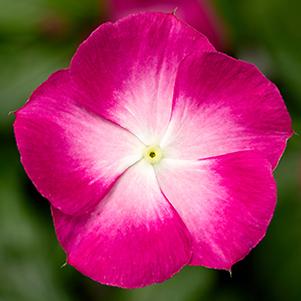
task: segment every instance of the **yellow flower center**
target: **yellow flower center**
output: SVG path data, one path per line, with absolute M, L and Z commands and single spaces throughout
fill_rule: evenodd
M 147 147 L 146 147 L 144 151 L 144 158 L 148 163 L 153 164 L 153 165 L 157 163 L 162 159 L 163 155 L 163 153 L 161 149 L 158 145 L 152 145 Z

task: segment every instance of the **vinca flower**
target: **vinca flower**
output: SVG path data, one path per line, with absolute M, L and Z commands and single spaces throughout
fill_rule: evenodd
M 166 280 L 187 265 L 204 266 L 209 268 L 230 270 L 233 264 L 245 257 L 264 237 L 272 217 L 276 203 L 276 189 L 273 172 L 292 133 L 290 117 L 278 89 L 251 64 L 237 60 L 215 50 L 206 37 L 170 14 L 158 13 L 144 13 L 131 15 L 115 23 L 105 23 L 95 30 L 79 47 L 67 69 L 56 72 L 34 92 L 26 104 L 16 112 L 14 131 L 23 166 L 37 189 L 50 202 L 57 237 L 67 255 L 67 263 L 94 280 L 104 284 L 128 288 L 141 287 Z

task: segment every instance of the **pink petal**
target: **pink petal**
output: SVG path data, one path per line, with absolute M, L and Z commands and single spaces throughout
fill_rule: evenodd
M 191 249 L 189 234 L 182 221 L 161 193 L 152 166 L 142 161 L 129 168 L 119 179 L 112 190 L 98 206 L 94 212 L 89 215 L 78 217 L 67 216 L 54 209 L 53 214 L 57 235 L 68 256 L 67 262 L 84 274 L 101 283 L 128 288 L 140 287 L 150 284 L 166 280 L 190 261 Z
M 14 129 L 18 147 L 21 155 L 21 161 L 27 173 L 41 194 L 51 202 L 53 206 L 69 214 L 82 214 L 97 204 L 120 175 L 131 165 L 141 158 L 143 145 L 132 134 L 116 125 L 104 120 L 98 116 L 84 109 L 76 101 L 85 97 L 80 92 L 75 90 L 70 80 L 69 71 L 59 71 L 52 76 L 34 92 L 28 103 L 16 113 L 16 118 Z
M 224 47 L 224 36 L 225 34 L 218 17 L 210 0 L 209 1 L 203 0 L 127 0 L 107 0 L 110 9 L 111 17 L 116 20 L 131 13 L 142 11 L 159 11 L 169 13 L 175 10 L 177 16 L 207 36 L 214 46 L 220 49 Z
M 113 24 L 109 23 L 100 26 L 79 48 L 71 63 L 71 72 L 74 79 L 82 90 L 87 91 L 90 97 L 81 103 L 87 108 L 129 130 L 136 135 L 146 144 L 156 143 L 158 139 L 166 129 L 170 116 L 173 91 L 177 69 L 181 60 L 187 55 L 196 50 L 200 52 L 214 50 L 205 37 L 170 14 L 151 13 L 132 15 Z
M 273 214 L 276 201 L 276 188 L 269 162 L 261 157 L 258 153 L 249 151 L 236 153 L 197 161 L 183 161 L 167 159 L 157 166 L 156 172 L 160 186 L 163 192 L 177 211 L 192 235 L 193 253 L 191 264 L 229 270 L 233 264 L 247 255 L 258 243 L 264 236 Z
M 191 56 L 183 61 L 179 69 L 175 89 L 172 118 L 163 144 L 170 156 L 185 159 L 195 159 L 215 156 L 243 150 L 253 150 L 262 151 L 271 163 L 275 167 L 285 148 L 287 139 L 292 135 L 291 120 L 278 89 L 252 65 L 229 57 L 219 53 L 210 53 L 199 56 Z

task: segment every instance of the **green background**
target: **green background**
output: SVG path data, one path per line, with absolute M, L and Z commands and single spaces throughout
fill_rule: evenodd
M 67 66 L 77 46 L 106 16 L 105 6 L 97 0 L 0 0 L 0 268 L 0 301 L 106 300 L 145 301 L 157 300 L 194 301 L 201 300 L 205 301 L 276 300 L 296 301 L 301 300 L 301 146 L 300 136 L 296 134 L 289 142 L 286 152 L 275 174 L 278 183 L 279 199 L 275 215 L 265 239 L 247 258 L 234 266 L 232 278 L 227 272 L 210 270 L 200 267 L 186 268 L 172 279 L 162 284 L 135 290 L 124 290 L 100 285 L 86 278 L 69 266 L 63 267 L 65 256 L 56 240 L 50 216 L 48 203 L 36 191 L 26 176 L 20 164 L 12 130 L 13 114 L 8 114 L 23 104 L 35 87 L 46 79 L 53 71 Z M 279 86 L 292 116 L 296 133 L 301 132 L 301 0 L 215 0 L 218 12 L 228 29 L 230 43 L 227 52 L 234 56 L 254 63 Z

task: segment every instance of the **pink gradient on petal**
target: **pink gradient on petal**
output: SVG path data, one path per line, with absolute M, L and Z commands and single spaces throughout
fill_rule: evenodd
M 211 2 L 204 0 L 151 0 L 107 0 L 111 17 L 116 20 L 129 14 L 144 11 L 157 11 L 168 13 L 175 11 L 176 16 L 183 20 L 208 37 L 210 41 L 217 49 L 222 50 L 225 46 L 225 36 L 226 32 L 222 25 L 221 21 L 216 12 Z
M 186 159 L 196 159 L 215 156 L 243 150 L 252 150 L 261 151 L 275 167 L 279 160 L 285 148 L 287 140 L 293 134 L 291 120 L 282 98 L 276 86 L 263 76 L 255 66 L 229 57 L 219 53 L 210 53 L 202 55 L 192 55 L 185 59 L 180 66 L 175 87 L 172 117 L 168 130 L 162 142 L 163 146 L 170 157 Z
M 14 129 L 22 164 L 39 192 L 50 201 L 57 236 L 67 255 L 67 262 L 84 274 L 101 283 L 128 288 L 141 287 L 166 280 L 187 264 L 227 269 L 245 256 L 264 237 L 276 204 L 276 188 L 272 173 L 285 149 L 287 139 L 292 135 L 291 120 L 278 89 L 253 66 L 218 53 L 203 35 L 171 14 L 147 13 L 132 15 L 115 23 L 103 24 L 81 45 L 72 60 L 70 69 L 57 72 L 36 90 L 24 107 L 17 111 Z M 152 148 L 162 161 L 156 163 L 150 159 Z
M 70 81 L 69 72 L 65 70 L 56 73 L 37 89 L 24 107 L 17 111 L 14 126 L 15 135 L 22 163 L 27 173 L 41 194 L 49 200 L 53 206 L 69 214 L 81 214 L 94 207 L 120 175 L 131 165 L 141 158 L 143 146 L 132 134 L 88 111 L 78 105 L 77 100 L 86 97 L 76 90 Z
M 191 248 L 189 234 L 182 221 L 161 193 L 152 166 L 142 161 L 128 169 L 119 179 L 105 199 L 100 203 L 94 212 L 89 215 L 78 217 L 67 216 L 54 209 L 53 214 L 57 236 L 67 254 L 67 262 L 86 275 L 99 282 L 105 284 L 128 288 L 140 287 L 166 280 L 188 263 L 191 256 Z
M 163 192 L 177 211 L 192 235 L 193 253 L 191 265 L 201 265 L 206 267 L 230 270 L 232 265 L 247 255 L 264 236 L 273 214 L 276 202 L 276 187 L 269 162 L 256 152 L 240 152 L 231 154 L 197 161 L 184 161 L 165 159 L 156 169 L 158 180 Z
M 81 104 L 103 117 L 112 121 L 131 131 L 146 144 L 151 144 L 157 142 L 167 128 L 171 112 L 173 90 L 176 75 L 179 64 L 184 57 L 193 52 L 215 51 L 213 47 L 204 36 L 179 20 L 171 14 L 151 13 L 132 15 L 113 24 L 107 23 L 100 26 L 79 48 L 72 61 L 71 68 L 71 73 L 78 86 L 90 96 Z

